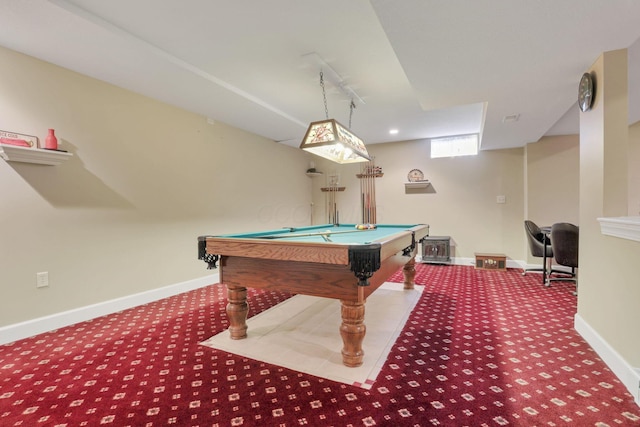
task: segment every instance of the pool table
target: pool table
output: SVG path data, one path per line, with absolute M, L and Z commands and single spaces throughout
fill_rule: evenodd
M 415 273 L 415 260 L 418 244 L 430 232 L 427 224 L 393 225 L 377 225 L 375 229 L 358 230 L 355 224 L 325 225 L 289 228 L 250 233 L 198 237 L 198 257 L 208 263 L 210 268 L 220 267 L 220 282 L 226 285 L 228 294 L 227 315 L 230 323 L 229 330 L 231 339 L 242 339 L 247 337 L 247 287 L 288 291 L 292 293 L 340 299 L 342 321 L 340 332 L 343 342 L 342 354 L 344 366 L 354 367 L 362 365 L 364 353 L 361 347 L 367 330 L 364 322 L 366 298 L 402 266 L 404 274 L 404 289 L 413 289 Z

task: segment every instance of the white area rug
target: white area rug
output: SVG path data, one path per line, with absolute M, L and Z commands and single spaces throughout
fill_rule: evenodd
M 206 346 L 335 381 L 370 389 L 375 381 L 390 351 L 422 293 L 423 286 L 415 286 L 415 290 L 404 290 L 402 284 L 386 282 L 367 298 L 365 309 L 365 324 L 367 329 L 363 344 L 364 360 L 360 367 L 350 368 L 342 364 L 342 341 L 339 331 L 341 320 L 341 304 L 339 300 L 301 295 L 297 295 L 247 320 L 248 338 L 241 340 L 232 340 L 226 330 L 201 343 Z

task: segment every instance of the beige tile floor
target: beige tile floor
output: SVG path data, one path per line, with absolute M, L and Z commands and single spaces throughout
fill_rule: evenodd
M 297 295 L 247 320 L 248 338 L 241 340 L 230 340 L 228 331 L 223 331 L 200 344 L 331 380 L 367 388 L 371 387 L 382 367 L 391 348 L 420 297 L 423 287 L 417 285 L 414 290 L 404 290 L 401 283 L 385 283 L 368 298 L 365 307 L 365 322 L 367 330 L 363 345 L 364 355 L 363 365 L 356 368 L 343 366 L 341 352 L 342 344 L 339 329 L 341 323 L 340 304 L 339 300 L 301 295 Z

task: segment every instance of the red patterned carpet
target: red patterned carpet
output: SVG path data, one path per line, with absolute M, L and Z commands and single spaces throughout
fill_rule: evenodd
M 416 283 L 425 285 L 425 290 L 371 390 L 341 384 L 198 345 L 204 339 L 226 328 L 224 287 L 215 285 L 0 347 L 0 426 L 257 426 L 605 426 L 640 425 L 640 410 L 624 387 L 572 327 L 576 304 L 572 284 L 555 283 L 550 289 L 542 286 L 536 273 L 523 277 L 520 269 L 505 272 L 477 271 L 472 267 L 419 265 Z M 252 316 L 289 297 L 283 293 L 249 292 Z M 401 282 L 401 272 L 391 280 Z

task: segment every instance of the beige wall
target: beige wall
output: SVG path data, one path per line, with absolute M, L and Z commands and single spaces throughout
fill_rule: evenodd
M 591 67 L 597 81 L 597 93 L 592 111 L 581 115 L 580 128 L 580 181 L 581 185 L 580 204 L 581 227 L 580 232 L 580 293 L 578 301 L 578 314 L 612 348 L 633 367 L 640 367 L 640 344 L 638 328 L 640 324 L 640 282 L 638 275 L 637 263 L 640 258 L 640 243 L 633 241 L 602 235 L 597 218 L 607 216 L 623 216 L 639 199 L 627 201 L 627 165 L 637 164 L 637 158 L 633 158 L 633 153 L 637 154 L 640 141 L 637 123 L 630 130 L 626 125 L 627 110 L 626 73 L 626 51 L 607 52 Z M 629 184 L 637 191 L 638 181 Z M 620 117 L 624 117 L 624 122 L 620 124 Z
M 578 135 L 544 137 L 538 142 L 526 145 L 527 171 L 528 219 L 542 225 L 550 225 L 557 222 L 567 222 L 579 224 L 579 139 Z
M 524 164 L 523 149 L 483 151 L 477 156 L 431 159 L 429 141 L 418 140 L 399 143 L 370 145 L 368 149 L 378 166 L 382 167 L 384 176 L 375 180 L 379 223 L 426 223 L 430 225 L 430 235 L 451 235 L 456 257 L 473 258 L 475 252 L 500 252 L 515 260 L 523 260 L 525 256 L 523 238 L 524 195 L 523 190 Z M 361 222 L 360 181 L 355 175 L 360 172 L 360 165 L 332 165 L 321 162 L 317 167 L 327 175 L 334 171 L 340 174 L 340 184 L 347 188 L 344 192 L 338 194 L 340 221 L 344 223 Z M 431 184 L 426 192 L 404 190 L 408 172 L 415 168 L 422 170 Z M 316 208 L 316 222 L 321 223 L 325 217 L 323 209 L 326 193 L 319 193 L 319 182 L 325 185 L 326 177 L 316 178 L 314 198 Z M 498 195 L 506 196 L 506 204 L 495 203 Z
M 580 187 L 579 176 L 580 165 L 579 158 L 580 148 L 578 135 L 544 137 L 537 142 L 528 144 L 526 148 L 526 200 L 525 217 L 541 226 L 549 226 L 558 222 L 568 222 L 579 226 L 579 191 Z M 529 263 L 541 264 L 540 260 L 531 256 L 527 249 L 527 259 Z
M 197 257 L 197 235 L 274 228 L 286 225 L 308 225 L 312 183 L 304 175 L 310 155 L 219 123 L 210 126 L 205 118 L 0 47 L 0 129 L 44 137 L 48 127 L 55 128 L 63 149 L 73 152 L 73 158 L 60 166 L 47 166 L 0 161 L 0 185 L 2 189 L 0 258 L 0 326 L 11 324 L 205 276 L 211 273 Z M 36 289 L 36 272 L 49 271 L 50 288 Z

